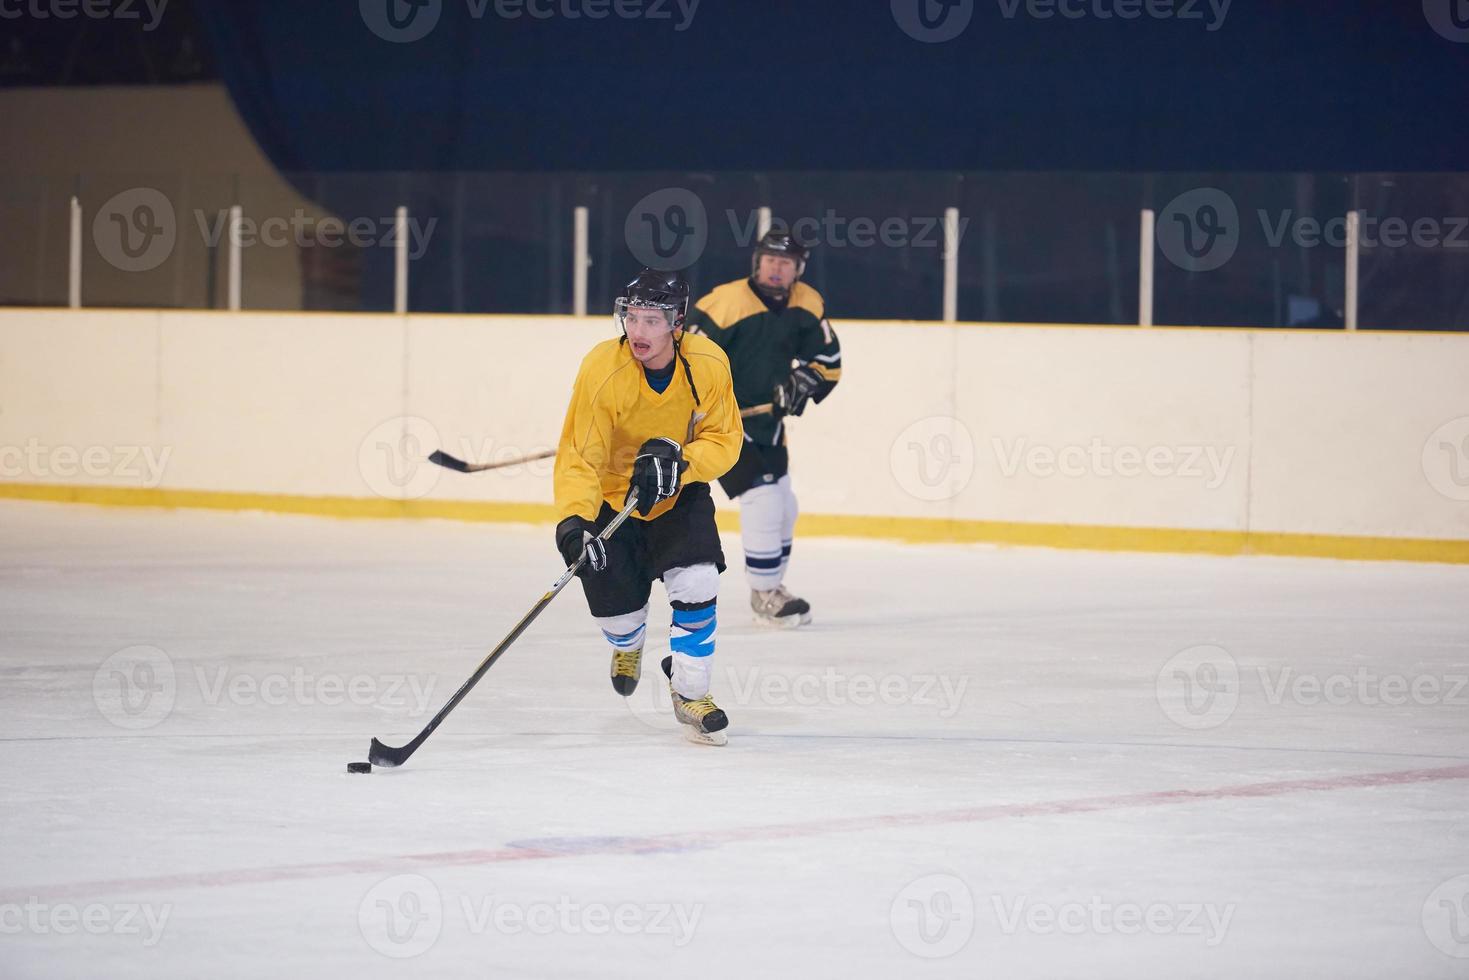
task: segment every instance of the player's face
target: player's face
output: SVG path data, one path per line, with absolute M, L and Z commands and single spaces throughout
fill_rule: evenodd
M 760 285 L 774 289 L 788 289 L 795 283 L 797 264 L 795 260 L 787 256 L 765 253 L 760 255 L 757 270 L 757 281 Z
M 662 310 L 631 307 L 626 312 L 624 323 L 630 349 L 635 359 L 656 370 L 664 367 L 673 357 L 673 336 L 668 313 Z

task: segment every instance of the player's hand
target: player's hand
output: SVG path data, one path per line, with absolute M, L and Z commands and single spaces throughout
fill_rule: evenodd
M 681 476 L 689 464 L 683 457 L 682 447 L 672 439 L 661 437 L 646 441 L 642 446 L 634 462 L 629 491 L 636 490 L 638 495 L 636 510 L 640 515 L 647 516 L 658 502 L 676 496 L 681 486 Z
M 802 414 L 811 398 L 820 388 L 823 382 L 822 376 L 809 366 L 802 365 L 793 369 L 789 377 L 776 386 L 772 399 L 773 411 L 777 416 L 798 416 Z
M 604 542 L 597 536 L 595 524 L 579 516 L 572 516 L 561 521 L 556 527 L 556 539 L 558 550 L 568 566 L 573 564 L 586 552 L 587 558 L 577 575 L 584 575 L 589 571 L 594 573 L 604 571 L 607 566 L 607 554 Z

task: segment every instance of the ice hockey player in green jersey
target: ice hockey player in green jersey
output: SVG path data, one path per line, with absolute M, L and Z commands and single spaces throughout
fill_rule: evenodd
M 822 403 L 841 378 L 841 346 L 828 320 L 822 296 L 802 279 L 809 251 L 788 234 L 773 232 L 764 235 L 755 248 L 750 276 L 718 286 L 697 302 L 685 329 L 711 338 L 726 352 L 731 363 L 735 394 L 744 417 L 744 444 L 737 464 L 719 481 L 726 494 L 739 501 L 746 574 L 756 622 L 786 628 L 810 623 L 810 604 L 785 589 L 784 578 L 791 555 L 798 506 L 790 481 L 785 419 L 803 414 L 809 403 Z

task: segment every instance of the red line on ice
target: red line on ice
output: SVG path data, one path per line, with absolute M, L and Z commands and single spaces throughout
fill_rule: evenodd
M 1469 764 L 1445 768 L 1406 770 L 1248 784 L 1196 790 L 1184 789 L 1042 802 L 1002 804 L 924 813 L 893 814 L 643 837 L 588 839 L 588 847 L 505 847 L 497 849 L 441 852 L 343 861 L 58 884 L 6 890 L 0 902 L 67 899 L 107 894 L 234 886 L 363 874 L 393 874 L 419 872 L 431 867 L 457 866 L 576 857 L 655 853 L 743 842 L 821 836 L 828 834 L 1041 816 L 1063 815 L 1228 799 L 1274 797 L 1293 793 L 1388 786 L 1464 779 L 1469 778 Z

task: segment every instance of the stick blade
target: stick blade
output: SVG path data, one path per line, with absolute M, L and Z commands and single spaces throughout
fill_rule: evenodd
M 459 472 L 470 472 L 470 467 L 465 462 L 436 449 L 431 454 L 427 459 L 431 462 Z
M 412 745 L 396 748 L 384 744 L 374 737 L 371 741 L 368 757 L 369 762 L 375 766 L 387 768 L 394 768 L 402 765 L 414 749 Z

